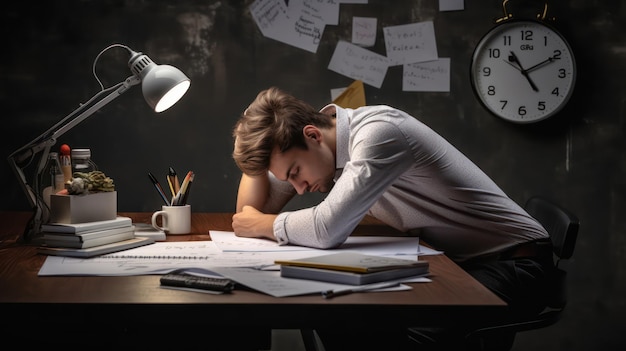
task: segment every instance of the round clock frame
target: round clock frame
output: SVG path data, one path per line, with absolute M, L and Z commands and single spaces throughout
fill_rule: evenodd
M 574 89 L 576 78 L 576 64 L 574 55 L 568 42 L 556 29 L 542 22 L 531 20 L 509 20 L 494 27 L 481 38 L 474 51 L 470 67 L 471 82 L 474 92 L 486 109 L 496 116 L 511 122 L 522 124 L 541 121 L 557 114 L 569 101 Z

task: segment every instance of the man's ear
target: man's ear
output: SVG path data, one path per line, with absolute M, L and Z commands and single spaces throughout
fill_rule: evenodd
M 305 138 L 311 138 L 317 141 L 321 141 L 322 134 L 318 128 L 312 125 L 306 125 L 303 129 L 303 133 Z

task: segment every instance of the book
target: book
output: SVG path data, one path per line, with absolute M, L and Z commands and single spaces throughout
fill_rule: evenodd
M 429 273 L 429 262 L 421 260 L 412 260 L 381 256 L 368 255 L 355 252 L 341 252 L 332 254 L 289 260 L 276 260 L 275 263 L 280 265 L 280 277 L 315 280 L 353 285 L 362 285 L 427 274 Z
M 344 271 L 359 273 L 368 273 L 387 270 L 416 267 L 428 267 L 428 262 L 419 260 L 418 261 L 385 256 L 379 256 L 362 254 L 357 252 L 350 252 L 346 251 L 337 253 L 298 259 L 288 260 L 276 260 L 275 264 L 294 266 Z
M 76 233 L 66 233 L 44 232 L 42 233 L 43 235 L 44 242 L 51 240 L 69 242 L 84 242 L 99 238 L 122 233 L 125 233 L 129 231 L 136 231 L 136 226 L 128 226 L 126 227 L 115 228 L 88 232 L 75 234 Z
M 165 231 L 154 228 L 151 224 L 143 223 L 132 223 L 135 227 L 135 237 L 148 237 L 152 238 L 156 241 L 166 241 L 166 236 Z
M 120 241 L 114 243 L 96 246 L 89 248 L 62 248 L 41 246 L 37 247 L 37 252 L 41 254 L 72 257 L 87 258 L 110 253 L 129 249 L 154 243 L 154 239 L 145 237 L 137 237 L 131 239 Z
M 122 228 L 126 230 L 118 232 L 85 240 L 80 240 L 76 241 L 59 239 L 44 238 L 44 245 L 50 247 L 80 248 L 84 249 L 93 247 L 117 242 L 134 238 L 135 236 L 133 227 L 128 228 Z M 100 234 L 96 232 L 91 234 Z M 75 236 L 79 238 L 81 236 Z
M 281 277 L 322 281 L 336 283 L 352 285 L 361 285 L 395 280 L 403 278 L 425 275 L 429 273 L 428 261 L 419 261 L 423 263 L 423 266 L 410 266 L 403 268 L 390 269 L 371 272 L 372 273 L 359 273 L 343 270 L 338 270 L 287 265 L 281 265 L 280 270 Z
M 132 225 L 132 219 L 128 217 L 119 216 L 114 219 L 108 220 L 78 223 L 46 223 L 41 226 L 41 231 L 44 232 L 67 233 L 73 233 L 75 234 L 107 229 L 123 227 Z

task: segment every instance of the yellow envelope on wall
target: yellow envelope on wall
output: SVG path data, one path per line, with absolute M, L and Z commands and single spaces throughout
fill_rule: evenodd
M 353 109 L 364 106 L 366 105 L 364 89 L 363 81 L 357 80 L 351 84 L 338 96 L 333 100 L 333 103 L 344 108 L 351 108 Z

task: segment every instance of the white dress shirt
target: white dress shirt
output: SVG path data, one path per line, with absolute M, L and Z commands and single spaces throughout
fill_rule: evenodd
M 314 207 L 280 213 L 274 222 L 274 233 L 279 243 L 321 248 L 331 248 L 342 244 L 367 213 L 400 231 L 420 230 L 420 237 L 436 249 L 444 251 L 450 258 L 460 261 L 481 255 L 498 252 L 521 242 L 548 237 L 547 231 L 511 199 L 477 166 L 441 136 L 415 118 L 400 110 L 385 105 L 346 109 L 333 105 L 336 109 L 336 172 L 335 184 L 324 200 Z M 278 180 L 270 174 L 272 197 L 264 210 L 276 213 L 281 209 L 272 208 L 272 203 L 284 203 L 274 200 L 293 196 L 296 192 L 289 183 Z

